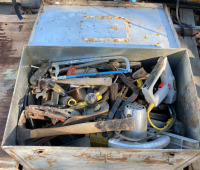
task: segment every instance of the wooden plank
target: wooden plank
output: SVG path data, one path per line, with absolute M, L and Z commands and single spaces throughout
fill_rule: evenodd
M 34 8 L 39 8 L 40 6 L 41 0 L 19 0 L 21 5 L 25 7 Z
M 200 3 L 199 0 L 182 0 L 180 1 L 187 2 Z
M 12 1 L 10 0 L 0 0 L 0 3 L 12 3 Z M 16 0 L 16 2 L 20 2 L 20 0 Z
M 194 37 L 180 37 L 182 47 L 190 49 L 192 53 L 195 57 L 195 58 L 199 59 L 199 55 L 198 53 L 196 41 Z M 195 23 L 193 10 L 191 9 L 180 9 L 180 18 L 181 22 L 183 22 L 194 27 L 195 27 Z
M 96 6 L 113 7 L 126 7 L 143 8 L 150 8 L 154 9 L 161 8 L 161 9 L 163 8 L 163 4 L 157 3 L 131 3 L 127 1 L 111 1 L 93 0 L 44 0 L 42 1 L 43 5 L 53 5 L 57 4 L 61 5 L 84 6 Z
M 185 23 L 192 26 L 195 26 L 194 14 L 192 9 L 182 9 L 180 8 L 179 12 L 180 10 L 180 18 L 181 22 Z
M 5 16 L 0 15 L 0 66 L 1 70 L 0 77 L 0 94 L 1 92 L 0 99 L 0 122 L 1 126 L 0 131 L 0 143 L 1 143 L 6 123 L 8 111 L 9 111 L 10 104 L 13 91 L 15 82 L 15 79 L 13 75 L 17 69 L 19 64 L 20 58 L 24 44 L 27 44 L 33 25 L 37 15 L 29 15 L 25 16 L 26 20 L 19 21 L 17 17 L 14 15 L 3 15 Z M 0 157 L 8 157 L 8 156 L 4 151 L 0 149 Z
M 23 20 L 19 20 L 17 16 L 15 15 L 1 15 L 0 13 L 0 23 L 12 23 L 16 22 L 18 23 L 22 23 L 29 22 L 27 23 L 34 22 L 35 22 L 35 20 L 37 16 L 38 15 L 21 15 L 23 16 Z
M 19 3 L 24 7 L 35 8 L 39 8 L 40 6 L 41 0 L 16 0 L 17 3 Z M 0 3 L 5 4 L 11 4 L 12 2 L 12 0 L 0 0 Z
M 196 33 L 200 32 L 200 26 L 193 26 L 192 29 L 192 35 L 196 34 Z M 174 23 L 174 28 L 175 28 L 177 33 L 180 35 L 181 33 L 181 29 L 179 25 L 175 24 Z M 185 36 L 191 36 L 191 29 L 188 28 L 184 28 L 185 34 Z
M 200 6 L 199 5 L 191 4 L 190 5 L 182 4 L 181 2 L 180 7 L 181 8 L 183 8 L 188 9 L 188 8 L 192 9 L 196 10 L 194 9 L 199 10 L 200 8 Z M 176 9 L 176 3 L 172 3 L 168 2 L 165 0 L 165 4 L 170 8 L 172 9 Z M 159 3 L 158 0 L 157 3 Z

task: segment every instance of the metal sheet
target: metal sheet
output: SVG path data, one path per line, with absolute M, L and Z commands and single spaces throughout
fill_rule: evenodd
M 71 4 L 59 5 L 44 5 L 39 14 L 30 39 L 29 44 L 34 45 L 63 46 L 84 46 L 107 47 L 126 47 L 149 48 L 179 48 L 180 44 L 170 18 L 166 9 L 167 8 L 160 4 L 135 4 L 134 6 L 130 3 L 125 6 L 120 4 L 116 7 L 111 7 L 103 3 L 100 6 L 99 3 L 87 4 L 87 5 L 79 3 L 79 4 L 74 5 L 72 1 Z M 117 2 L 111 2 L 114 4 Z
M 112 148 L 114 149 L 104 148 L 86 148 L 65 147 L 45 146 L 17 146 L 16 139 L 16 130 L 19 114 L 19 109 L 18 104 L 25 94 L 30 76 L 29 74 L 31 65 L 37 65 L 41 64 L 43 60 L 49 59 L 52 61 L 59 61 L 91 57 L 106 56 L 121 55 L 128 58 L 131 61 L 142 61 L 143 66 L 145 67 L 156 63 L 157 59 L 162 55 L 168 56 L 169 62 L 175 75 L 178 92 L 176 106 L 178 116 L 178 119 L 186 119 L 185 123 L 187 124 L 191 119 L 191 114 L 195 119 L 194 126 L 186 126 L 188 135 L 191 134 L 196 134 L 195 138 L 200 139 L 200 135 L 196 133 L 200 131 L 200 123 L 199 104 L 189 59 L 188 55 L 185 49 L 146 49 L 124 48 L 113 48 L 91 47 L 73 47 L 39 46 L 26 46 L 23 52 L 14 92 L 3 139 L 2 148 L 12 156 L 16 158 L 26 169 L 65 169 L 69 167 L 73 169 L 82 169 L 84 164 L 84 169 L 130 169 L 134 167 L 134 169 L 181 169 L 199 158 L 200 150 L 172 149 L 168 150 L 164 149 L 146 150 L 128 149 Z
M 6 151 L 12 156 L 16 158 L 26 169 L 39 169 L 44 170 L 48 169 L 52 170 L 55 169 L 59 169 L 63 170 L 68 168 L 77 170 L 82 169 L 86 170 L 97 169 L 106 169 L 127 170 L 132 169 L 141 170 L 148 169 L 152 170 L 157 169 L 180 169 L 183 164 L 187 167 L 187 162 L 193 159 L 193 161 L 199 158 L 199 151 L 194 151 L 192 152 L 188 150 L 183 151 L 181 150 L 144 150 L 136 149 L 98 148 L 91 148 L 65 147 L 38 147 L 32 146 L 31 149 L 27 146 L 17 147 L 14 148 L 10 147 L 6 147 Z

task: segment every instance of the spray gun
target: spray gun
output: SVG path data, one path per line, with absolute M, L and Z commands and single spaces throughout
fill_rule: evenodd
M 153 103 L 156 108 L 163 100 L 166 104 L 172 104 L 176 99 L 176 98 L 175 79 L 171 70 L 170 66 L 168 62 L 167 57 L 163 57 L 159 58 L 157 63 L 156 65 L 142 87 L 142 91 L 147 102 L 149 103 Z M 159 78 L 161 78 L 161 82 L 159 86 L 157 91 L 154 94 L 153 90 L 156 83 Z

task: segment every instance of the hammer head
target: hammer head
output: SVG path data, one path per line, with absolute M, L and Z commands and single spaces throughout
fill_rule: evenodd
M 23 111 L 20 116 L 18 123 L 17 132 L 17 143 L 20 145 L 25 145 L 25 141 L 28 139 L 30 139 L 30 130 L 25 127 L 26 121 L 25 111 Z

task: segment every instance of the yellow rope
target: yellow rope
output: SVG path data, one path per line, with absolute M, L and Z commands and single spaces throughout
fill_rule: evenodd
M 157 130 L 159 130 L 160 131 L 165 129 L 172 123 L 173 119 L 173 118 L 168 119 L 168 122 L 167 120 L 166 124 L 163 128 L 159 128 L 153 124 L 150 118 L 150 113 L 151 111 L 154 107 L 155 106 L 154 103 L 151 103 L 148 108 L 147 111 L 147 117 L 149 122 L 151 126 Z

